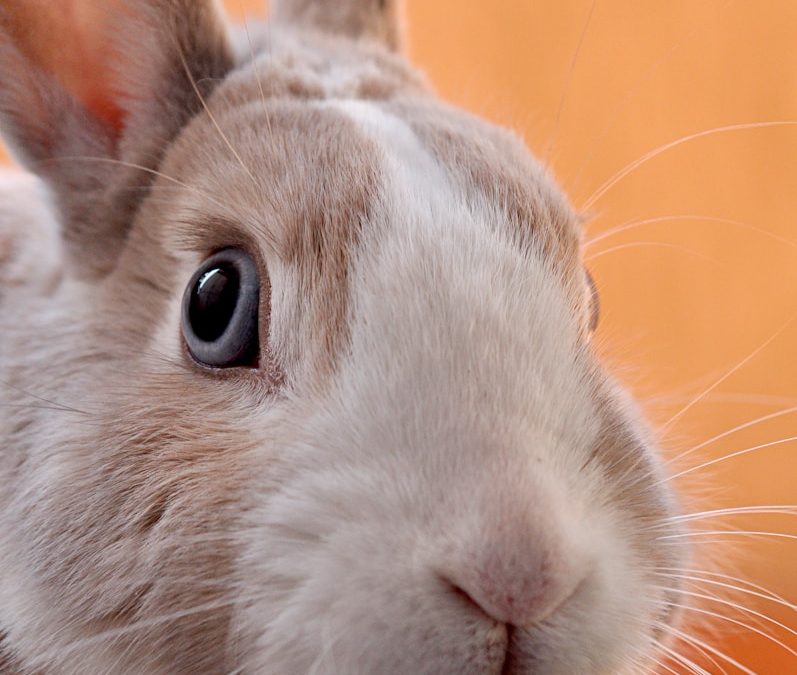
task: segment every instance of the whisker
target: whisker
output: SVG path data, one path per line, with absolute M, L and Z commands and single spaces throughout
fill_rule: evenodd
M 266 99 L 262 83 L 260 70 L 257 63 L 248 23 L 244 15 L 244 28 L 249 46 L 251 59 L 256 81 L 258 86 L 261 101 L 266 118 L 267 129 L 269 133 L 269 137 L 273 139 L 273 132 Z
M 25 389 L 5 380 L 0 380 L 0 384 L 31 398 L 39 401 L 45 403 L 53 409 L 88 416 L 92 416 L 89 412 L 51 400 L 35 394 Z M 7 407 L 24 407 L 12 404 Z
M 620 233 L 634 229 L 645 225 L 663 222 L 697 221 L 733 225 L 751 230 L 794 248 L 797 248 L 797 242 L 778 235 L 768 230 L 743 221 L 698 214 L 683 214 L 679 215 L 669 215 L 630 221 L 617 226 L 588 239 L 585 244 L 586 249 L 601 241 Z
M 48 410 L 60 412 L 64 412 L 85 415 L 89 414 L 82 411 L 74 410 L 60 406 L 39 405 L 33 404 L 12 404 L 0 403 L 0 407 L 7 409 L 23 409 L 44 410 Z
M 710 460 L 671 475 L 658 482 L 657 485 L 677 479 L 694 472 L 726 461 L 737 457 L 742 456 L 764 449 L 797 441 L 797 436 L 792 436 L 786 438 L 780 439 L 741 450 L 730 453 L 721 457 Z
M 656 538 L 659 540 L 670 540 L 675 539 L 717 535 L 761 537 L 781 538 L 791 540 L 797 540 L 797 535 L 793 534 L 778 532 L 743 530 L 694 530 L 696 531 L 685 532 L 663 535 Z
M 585 262 L 590 262 L 612 253 L 628 249 L 640 247 L 651 247 L 664 248 L 681 252 L 703 259 L 714 264 L 720 264 L 717 259 L 706 255 L 694 250 L 686 248 L 680 245 L 662 242 L 652 241 L 644 241 L 642 242 L 632 242 L 618 245 L 589 256 L 585 256 Z
M 767 588 L 746 579 L 719 572 L 689 568 L 670 568 L 664 567 L 662 568 L 651 568 L 657 570 L 695 574 L 700 574 L 704 576 L 723 579 L 739 583 L 744 584 L 764 594 L 768 599 L 786 604 L 791 605 L 786 599 Z
M 777 411 L 754 419 L 736 426 L 730 429 L 712 437 L 681 453 L 672 458 L 666 460 L 666 464 L 674 463 L 687 456 L 717 441 L 727 437 L 737 432 L 770 420 L 778 418 L 790 414 L 797 413 L 797 405 L 783 410 Z
M 189 608 L 158 616 L 154 618 L 139 620 L 122 627 L 103 631 L 86 638 L 81 638 L 55 650 L 46 651 L 37 655 L 38 660 L 44 663 L 55 657 L 64 655 L 85 647 L 109 640 L 114 640 L 140 630 L 151 628 L 206 612 L 210 612 L 230 606 L 239 602 L 250 602 L 266 596 L 263 592 L 243 599 L 239 598 L 213 601 L 194 606 Z
M 797 613 L 797 605 L 796 605 L 785 600 L 739 586 L 718 581 L 699 577 L 695 575 L 654 572 L 657 575 L 672 579 L 678 579 L 695 583 L 706 584 L 752 596 L 774 603 L 791 610 Z
M 797 650 L 793 649 L 780 640 L 765 631 L 758 628 L 747 623 L 710 610 L 689 605 L 677 603 L 670 603 L 674 606 L 689 611 L 691 611 L 735 624 L 748 630 L 768 640 L 797 657 Z M 707 596 L 711 599 L 711 596 Z
M 711 393 L 703 400 L 715 404 L 744 404 L 750 406 L 775 407 L 797 406 L 797 398 L 783 396 L 723 391 Z M 693 397 L 681 394 L 673 394 L 665 395 L 645 396 L 644 402 L 656 406 L 684 400 L 689 401 Z
M 728 675 L 728 673 L 711 654 L 701 647 L 690 640 L 687 640 L 683 638 L 677 638 L 682 642 L 686 644 L 693 649 L 697 651 L 708 661 L 717 668 L 717 673 L 724 673 L 724 675 Z M 696 663 L 688 659 L 682 654 L 680 656 L 699 670 L 705 670 Z M 661 627 L 661 622 L 658 622 Z
M 778 120 L 776 121 L 767 121 L 732 124 L 699 131 L 672 141 L 650 151 L 634 161 L 628 164 L 602 185 L 588 198 L 582 208 L 587 211 L 612 188 L 620 181 L 642 165 L 669 150 L 689 142 L 702 138 L 718 134 L 744 130 L 794 126 L 797 125 L 797 120 Z
M 179 49 L 179 54 L 185 72 L 188 77 L 192 87 L 203 108 L 225 144 L 236 159 L 241 167 L 251 180 L 253 184 L 257 187 L 258 183 L 251 171 L 243 161 L 241 157 L 222 130 L 216 118 L 210 110 L 203 95 L 200 90 L 181 49 Z
M 793 315 L 773 334 L 762 344 L 755 349 L 732 368 L 724 373 L 721 377 L 712 383 L 709 387 L 683 407 L 664 424 L 661 431 L 664 435 L 672 426 L 681 417 L 708 394 L 742 368 L 757 356 L 781 335 L 794 321 L 796 315 Z
M 659 643 L 658 648 L 669 656 L 673 660 L 677 663 L 688 669 L 689 673 L 697 675 L 711 675 L 711 674 L 694 662 L 666 645 L 660 644 Z M 680 675 L 679 673 L 659 661 L 658 665 L 663 667 L 670 672 L 676 675 Z
M 631 101 L 642 90 L 642 86 L 649 81 L 660 67 L 670 61 L 680 48 L 694 35 L 705 27 L 698 24 L 692 24 L 691 29 L 683 35 L 681 39 L 675 42 L 656 62 L 651 65 L 627 92 L 621 98 L 615 110 L 623 110 L 624 106 Z M 581 164 L 573 182 L 579 183 L 585 170 L 590 164 L 595 155 L 600 144 L 617 125 L 619 117 L 613 114 L 610 122 L 603 126 Z M 726 0 L 721 6 L 722 10 L 729 4 L 731 0 Z
M 717 516 L 762 514 L 765 515 L 797 515 L 797 506 L 793 505 L 756 505 L 752 506 L 714 509 L 705 511 L 686 514 L 682 514 L 668 518 L 663 521 L 664 525 L 680 522 L 688 522 L 710 518 Z M 661 525 L 657 525 L 648 529 L 657 529 Z
M 720 604 L 746 613 L 768 622 L 780 628 L 793 635 L 797 636 L 797 631 L 777 620 L 763 613 L 725 599 L 720 598 L 716 596 L 682 589 L 680 592 L 684 595 Z M 779 644 L 797 657 L 797 652 L 783 643 Z M 656 586 L 655 588 L 666 591 L 670 589 L 662 586 Z
M 46 160 L 42 164 L 54 162 L 67 161 L 85 161 L 105 163 L 121 166 L 141 171 L 161 178 L 175 185 L 197 194 L 211 201 L 224 210 L 228 209 L 228 205 L 218 201 L 209 194 L 202 191 L 169 175 L 157 170 L 138 164 L 112 158 L 103 157 L 81 156 L 65 156 Z
M 653 663 L 657 672 L 658 672 L 662 669 L 673 675 L 682 675 L 680 672 L 675 670 L 667 665 L 659 659 L 652 658 L 651 660 Z M 647 672 L 642 665 L 639 665 L 641 675 L 647 675 Z M 663 645 L 658 645 L 657 649 L 664 651 L 668 649 Z M 675 654 L 671 654 L 671 659 L 677 660 L 678 656 Z M 696 673 L 700 675 L 698 671 L 690 670 L 690 673 Z
M 746 675 L 760 675 L 739 662 L 706 642 L 694 636 L 690 636 L 676 628 L 659 622 L 659 627 L 663 630 L 681 639 L 690 644 L 701 647 L 728 663 L 736 667 Z
M 566 100 L 571 88 L 572 80 L 585 38 L 593 15 L 597 0 L 592 1 L 582 28 L 565 80 L 563 89 L 556 112 L 554 126 L 551 138 L 543 155 L 543 163 L 549 164 L 550 155 L 554 148 L 557 142 L 561 119 L 562 114 L 565 106 Z

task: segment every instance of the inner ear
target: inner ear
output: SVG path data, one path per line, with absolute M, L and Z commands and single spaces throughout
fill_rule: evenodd
M 109 0 L 102 2 L 31 0 L 4 0 L 0 10 L 0 127 L 19 159 L 48 182 L 55 196 L 70 268 L 85 274 L 108 272 L 120 252 L 138 206 L 165 151 L 180 130 L 202 107 L 202 100 L 234 65 L 225 23 L 214 0 Z
M 103 3 L 68 0 L 56 3 L 39 0 L 5 0 L 0 18 L 5 32 L 19 51 L 42 72 L 48 74 L 76 99 L 83 102 L 88 112 L 113 127 L 120 127 L 122 111 L 113 99 L 112 41 L 108 39 L 115 32 L 112 24 L 114 0 Z M 58 34 L 58 40 L 42 38 Z M 117 13 L 122 5 L 117 3 Z

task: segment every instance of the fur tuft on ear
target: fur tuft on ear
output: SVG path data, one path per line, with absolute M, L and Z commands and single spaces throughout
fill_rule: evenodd
M 47 181 L 55 195 L 70 267 L 84 275 L 101 274 L 112 268 L 125 239 L 129 225 L 168 144 L 202 106 L 197 90 L 203 97 L 234 66 L 225 24 L 215 0 L 109 0 L 100 4 L 74 0 L 4 0 L 0 8 L 0 125 L 5 139 L 22 163 Z
M 380 43 L 393 50 L 400 50 L 402 41 L 402 31 L 399 8 L 402 0 L 273 0 L 272 16 L 275 21 L 294 24 L 355 39 L 366 39 Z

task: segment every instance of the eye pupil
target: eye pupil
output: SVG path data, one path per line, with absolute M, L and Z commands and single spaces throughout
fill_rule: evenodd
M 189 319 L 195 335 L 200 339 L 207 342 L 212 342 L 223 335 L 234 313 L 238 300 L 240 285 L 240 279 L 235 269 L 229 266 L 220 266 L 205 272 L 197 282 L 192 294 L 189 309 Z

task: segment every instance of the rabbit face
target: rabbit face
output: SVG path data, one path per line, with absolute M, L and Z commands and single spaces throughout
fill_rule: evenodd
M 581 260 L 578 219 L 549 177 L 515 136 L 436 102 L 404 62 L 377 47 L 287 28 L 258 57 L 257 41 L 210 94 L 190 72 L 184 95 L 201 102 L 164 150 L 147 183 L 129 182 L 134 162 L 111 157 L 98 208 L 126 206 L 122 244 L 89 275 L 74 272 L 92 252 L 66 241 L 63 278 L 44 291 L 30 287 L 2 299 L 10 328 L 3 336 L 2 377 L 56 404 L 58 410 L 27 406 L 4 410 L 0 478 L 0 626 L 24 666 L 56 672 L 228 672 L 616 673 L 645 661 L 672 599 L 654 584 L 653 567 L 675 566 L 684 552 L 659 540 L 674 509 L 651 442 L 632 404 L 596 361 L 588 344 L 594 301 Z M 125 151 L 141 150 L 122 136 Z

